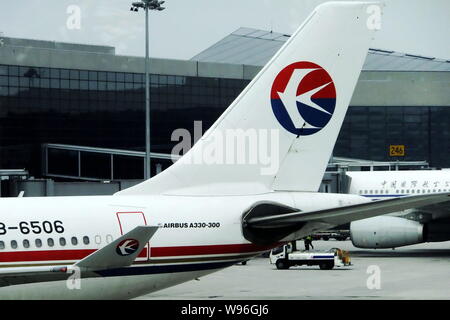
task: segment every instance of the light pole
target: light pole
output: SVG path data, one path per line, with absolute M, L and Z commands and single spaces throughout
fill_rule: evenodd
M 145 179 L 149 179 L 151 174 L 150 145 L 150 102 L 149 79 L 149 73 L 148 69 L 149 61 L 149 45 L 148 22 L 148 10 L 154 10 L 161 11 L 166 8 L 160 6 L 166 1 L 150 0 L 142 0 L 138 2 L 133 2 L 130 11 L 134 11 L 136 12 L 141 8 L 145 10 L 145 39 L 146 44 L 145 67 L 145 84 L 146 118 L 146 145 L 145 168 L 144 173 Z

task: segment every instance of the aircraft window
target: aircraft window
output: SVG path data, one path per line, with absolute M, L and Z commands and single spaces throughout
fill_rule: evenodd
M 428 193 L 432 192 L 431 191 L 431 189 L 428 189 Z
M 399 192 L 399 190 L 396 190 L 397 195 Z
M 108 234 L 107 236 L 106 234 L 106 242 L 109 243 L 113 241 L 113 239 L 112 235 Z
M 415 193 L 415 190 L 413 189 L 412 188 L 411 193 Z
M 406 191 L 407 195 L 409 193 L 409 189 L 407 189 Z
M 378 190 L 375 190 L 374 193 L 377 194 L 378 194 Z
M 86 246 L 87 245 L 91 242 L 90 241 L 88 236 L 84 236 L 83 238 L 83 242 Z
M 439 189 L 438 192 L 441 192 L 441 189 Z
M 5 245 L 3 241 L 0 241 L 0 250 L 3 249 L 5 249 Z
M 370 190 L 370 194 L 374 193 L 373 192 L 373 190 Z
M 29 240 L 25 239 L 24 238 L 23 243 L 24 248 L 29 248 L 30 247 L 30 243 Z
M 95 238 L 95 243 L 97 244 L 101 244 L 101 239 L 100 235 L 96 235 Z
M 359 194 L 362 194 L 362 190 L 359 190 Z
M 367 192 L 369 191 L 365 190 L 365 194 L 369 193 Z
M 18 246 L 17 241 L 13 240 L 11 242 L 11 248 L 13 249 L 17 249 Z
M 74 246 L 78 244 L 78 239 L 76 237 L 72 237 L 71 240 L 72 245 L 74 245 Z
M 433 189 L 433 193 L 437 192 L 436 191 L 436 189 Z
M 41 239 L 36 239 L 35 242 L 36 247 L 39 248 L 42 246 L 42 242 Z
M 386 190 L 385 193 L 388 194 L 389 192 L 389 190 Z
M 47 243 L 49 247 L 53 247 L 54 245 L 54 240 L 52 238 L 48 238 L 47 241 Z
M 64 237 L 60 237 L 59 240 L 59 242 L 61 246 L 65 246 L 66 244 L 66 239 Z

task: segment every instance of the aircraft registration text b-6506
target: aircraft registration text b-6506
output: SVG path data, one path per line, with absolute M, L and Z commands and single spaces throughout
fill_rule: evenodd
M 0 222 L 0 235 L 4 235 L 11 231 L 16 230 L 23 234 L 38 234 L 45 233 L 49 234 L 54 232 L 59 233 L 63 233 L 64 231 L 63 222 L 59 220 L 53 221 L 20 221 L 17 225 L 9 226 L 4 223 Z

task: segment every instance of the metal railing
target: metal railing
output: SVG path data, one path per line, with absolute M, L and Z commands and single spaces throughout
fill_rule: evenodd
M 333 157 L 328 164 L 328 169 L 333 168 L 367 168 L 372 171 L 376 168 L 387 168 L 387 170 L 398 170 L 403 167 L 416 167 L 416 169 L 430 169 L 428 161 L 375 161 L 362 159 L 358 159 L 339 157 Z
M 44 176 L 71 179 L 95 181 L 114 180 L 114 156 L 123 156 L 145 159 L 145 152 L 118 149 L 91 147 L 74 145 L 60 144 L 52 144 L 48 143 L 46 144 L 42 144 L 43 162 L 42 170 Z M 107 179 L 98 177 L 88 177 L 82 175 L 83 168 L 82 153 L 91 153 L 108 155 L 110 160 L 110 175 Z M 73 151 L 77 152 L 77 175 L 56 173 L 49 169 L 49 150 L 54 150 Z M 151 152 L 150 157 L 154 159 L 166 160 L 179 159 L 181 156 L 162 153 Z M 145 162 L 142 160 L 142 170 L 145 171 Z
M 14 177 L 18 176 L 23 177 L 27 177 L 29 174 L 27 170 L 23 169 L 0 169 L 0 179 L 2 180 L 7 179 L 10 177 Z

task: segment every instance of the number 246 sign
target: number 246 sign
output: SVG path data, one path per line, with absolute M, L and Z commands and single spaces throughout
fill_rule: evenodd
M 390 156 L 405 156 L 405 146 L 403 145 L 390 145 Z

